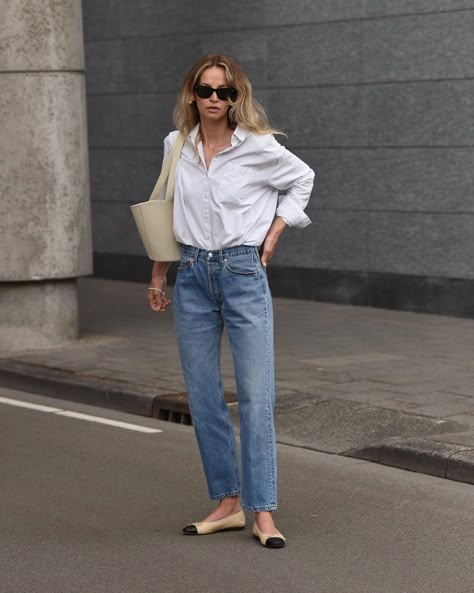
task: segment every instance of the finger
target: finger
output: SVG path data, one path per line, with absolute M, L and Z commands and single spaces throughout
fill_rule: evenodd
M 150 305 L 152 308 L 156 307 L 157 303 L 156 295 L 150 291 L 148 294 L 148 298 Z
M 149 306 L 154 310 L 156 306 L 156 305 L 155 301 L 153 297 L 149 292 L 148 298 Z
M 165 312 L 170 304 L 171 304 L 171 300 L 167 299 L 164 299 L 161 306 L 160 312 Z
M 160 295 L 154 294 L 149 297 L 149 301 L 151 308 L 155 311 L 157 311 L 161 309 L 162 304 L 162 300 Z
M 161 298 L 157 298 L 156 306 L 154 308 L 155 311 L 160 312 L 164 312 L 171 303 L 171 300 L 163 297 L 159 297 Z

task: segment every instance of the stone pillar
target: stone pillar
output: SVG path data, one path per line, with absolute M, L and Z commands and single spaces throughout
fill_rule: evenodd
M 92 259 L 84 59 L 81 0 L 0 0 L 0 352 L 53 346 L 78 337 L 77 277 L 92 273 Z

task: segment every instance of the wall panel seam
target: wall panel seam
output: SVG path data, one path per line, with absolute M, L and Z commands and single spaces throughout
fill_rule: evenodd
M 243 27 L 215 29 L 183 32 L 152 34 L 144 34 L 112 37 L 90 38 L 86 38 L 85 43 L 110 42 L 131 39 L 168 38 L 179 37 L 185 37 L 224 33 L 240 33 L 250 31 L 255 31 L 296 28 L 310 26 L 322 26 L 326 25 L 337 24 L 378 21 L 428 16 L 474 12 L 474 7 L 470 8 L 466 8 L 443 10 L 436 10 L 428 12 L 409 12 L 396 14 L 335 19 L 330 19 L 322 21 L 311 21 L 302 23 L 274 24 L 253 27 L 249 26 Z
M 85 69 L 70 69 L 64 68 L 66 69 L 55 69 L 33 70 L 0 70 L 0 74 L 4 75 L 5 74 L 54 74 L 58 73 L 63 74 L 78 74 L 85 75 Z
M 474 76 L 467 76 L 463 77 L 441 78 L 408 79 L 358 82 L 318 84 L 308 85 L 274 86 L 268 86 L 264 87 L 260 86 L 252 85 L 254 93 L 269 91 L 302 90 L 306 90 L 347 87 L 361 87 L 363 88 L 381 86 L 396 85 L 430 84 L 452 82 L 470 82 L 474 81 Z M 152 91 L 139 91 L 135 92 L 129 91 L 87 92 L 87 97 L 114 96 L 158 96 L 177 95 L 172 90 L 160 92 Z
M 409 210 L 394 209 L 388 208 L 383 209 L 379 208 L 349 208 L 327 207 L 310 206 L 305 210 L 312 212 L 343 212 L 366 213 L 380 213 L 384 214 L 387 213 L 396 214 L 419 215 L 454 216 L 474 216 L 474 210 L 470 211 L 466 211 L 418 210 L 413 209 Z M 317 190 L 315 198 L 317 200 Z
M 285 146 L 293 151 L 314 150 L 326 151 L 327 150 L 377 150 L 381 149 L 390 150 L 418 150 L 422 149 L 427 150 L 445 150 L 449 149 L 456 150 L 470 150 L 474 148 L 474 145 L 384 145 L 343 145 L 345 146 L 331 145 L 317 146 L 305 145 L 301 146 L 286 144 Z M 89 150 L 100 150 L 104 151 L 111 150 L 118 150 L 122 151 L 131 150 L 163 150 L 163 144 L 142 146 L 125 145 L 97 145 L 89 144 Z

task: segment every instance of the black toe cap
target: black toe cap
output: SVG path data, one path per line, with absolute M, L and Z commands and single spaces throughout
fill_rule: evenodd
M 183 528 L 183 533 L 189 535 L 197 535 L 198 533 L 197 527 L 194 525 L 189 525 Z
M 279 537 L 271 537 L 266 540 L 265 545 L 268 547 L 280 548 L 285 546 L 285 540 Z

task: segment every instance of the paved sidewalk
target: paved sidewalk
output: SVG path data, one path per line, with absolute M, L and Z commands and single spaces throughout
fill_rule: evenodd
M 277 398 L 276 409 L 277 438 L 279 442 L 364 459 L 453 479 L 474 483 L 474 320 L 278 298 L 274 300 Z M 148 308 L 146 285 L 87 278 L 79 281 L 81 312 L 81 338 L 75 343 L 48 350 L 17 353 L 0 352 L 0 385 L 82 401 L 144 415 L 184 422 L 189 421 L 184 385 L 179 365 L 171 310 L 165 314 L 154 313 Z M 230 408 L 234 421 L 238 426 L 238 415 L 229 349 L 225 343 L 223 351 L 223 375 Z

